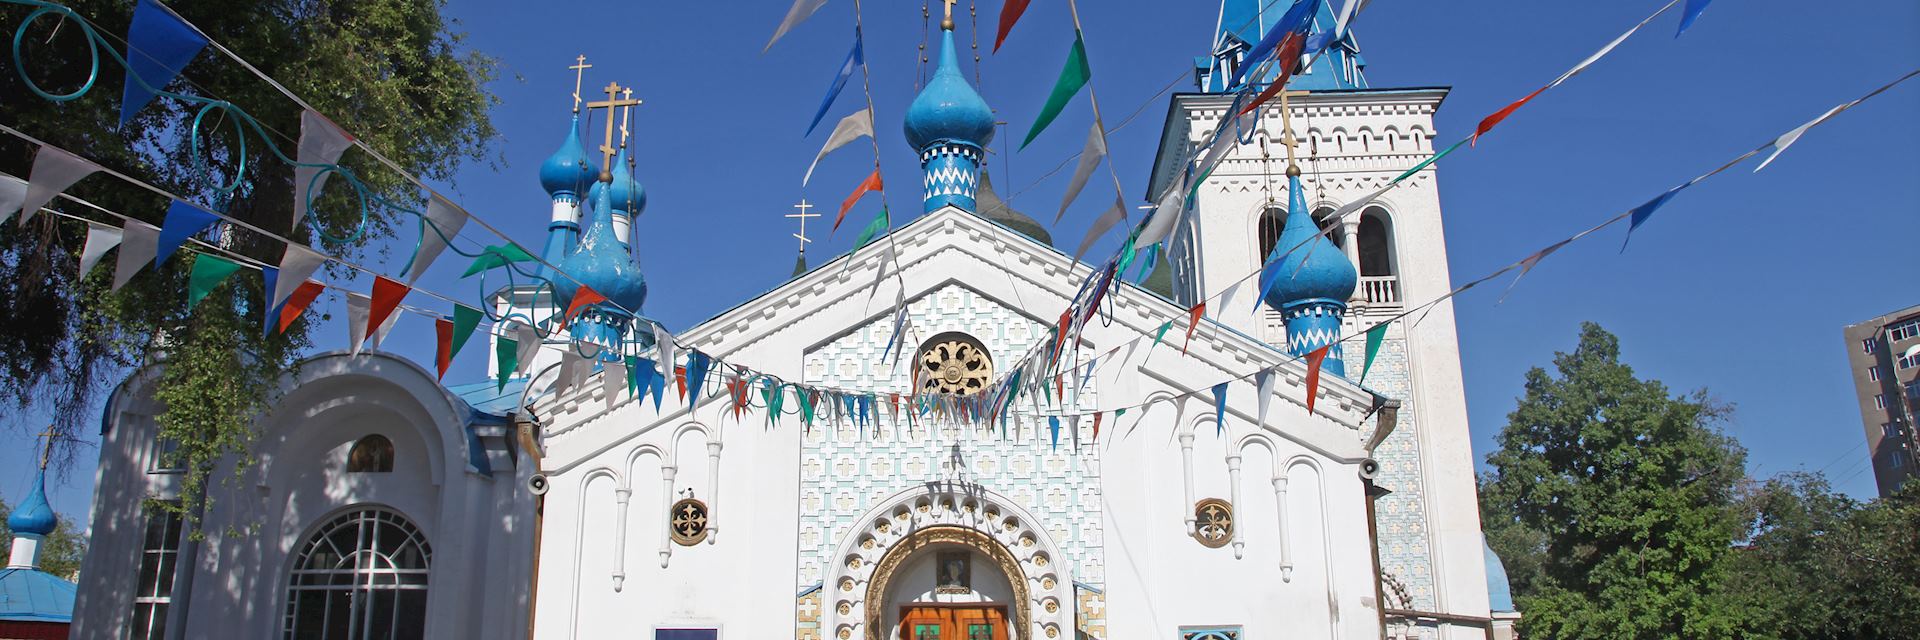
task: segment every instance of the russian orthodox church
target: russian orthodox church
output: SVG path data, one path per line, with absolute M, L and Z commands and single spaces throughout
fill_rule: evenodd
M 14 506 L 5 522 L 12 537 L 9 559 L 5 567 L 0 569 L 0 638 L 27 640 L 55 640 L 67 638 L 73 609 L 76 587 L 72 581 L 40 570 L 41 545 L 57 526 L 57 516 L 47 500 L 45 492 L 45 468 L 44 459 L 26 498 Z
M 995 132 L 993 112 L 959 70 L 951 21 L 941 27 L 937 69 L 905 113 L 904 142 L 922 160 L 923 213 L 867 244 L 669 337 L 641 314 L 648 293 L 632 244 L 646 200 L 624 141 L 595 155 L 582 146 L 578 115 L 538 176 L 553 204 L 542 260 L 559 291 L 509 285 L 491 300 L 496 315 L 533 322 L 588 288 L 603 296 L 535 350 L 519 334 L 522 365 L 471 385 L 443 386 L 421 366 L 378 351 L 328 353 L 308 359 L 261 424 L 254 466 L 225 471 L 204 514 L 204 540 L 182 534 L 179 517 L 142 503 L 178 497 L 177 469 L 167 469 L 151 389 L 160 365 L 137 372 L 114 392 L 105 415 L 90 548 L 75 609 L 73 638 L 329 637 L 946 639 L 1167 638 L 1480 638 L 1510 634 L 1514 615 L 1502 572 L 1480 533 L 1453 309 L 1442 302 L 1417 323 L 1393 323 L 1368 369 L 1355 330 L 1450 289 L 1435 174 L 1431 167 L 1322 236 L 1329 212 L 1370 192 L 1432 153 L 1433 117 L 1445 88 L 1371 89 L 1352 35 L 1344 34 L 1290 85 L 1302 90 L 1236 125 L 1226 81 L 1278 13 L 1251 0 L 1224 0 L 1210 55 L 1195 63 L 1196 91 L 1172 99 L 1148 193 L 1174 185 L 1219 126 L 1241 139 L 1208 177 L 1146 284 L 1114 283 L 1101 317 L 1076 336 L 1083 354 L 1119 349 L 1082 378 L 1010 404 L 996 429 L 915 409 L 914 397 L 968 397 L 1017 368 L 1097 269 L 1057 250 L 1043 227 L 994 195 L 981 163 Z M 801 386 L 871 391 L 821 407 L 800 398 L 735 413 L 729 365 Z M 629 390 L 636 348 L 661 362 L 666 401 Z M 1297 246 L 1277 263 L 1294 274 L 1262 294 L 1238 285 L 1279 247 Z M 1266 367 L 1275 371 L 1269 397 L 1242 383 L 1218 399 L 1215 384 Z M 1214 302 L 1189 336 L 1155 334 L 1204 299 Z M 1328 346 L 1314 398 L 1301 356 Z M 1335 17 L 1323 9 L 1315 30 L 1331 33 Z

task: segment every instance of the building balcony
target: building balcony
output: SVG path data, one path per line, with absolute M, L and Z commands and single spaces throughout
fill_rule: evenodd
M 1404 305 L 1397 276 L 1389 276 L 1364 276 L 1360 278 L 1354 302 L 1373 307 L 1399 307 Z

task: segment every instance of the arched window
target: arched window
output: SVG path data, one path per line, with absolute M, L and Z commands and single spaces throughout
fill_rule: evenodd
M 431 547 L 416 527 L 403 516 L 388 510 L 371 508 L 347 512 L 322 525 L 300 549 L 291 570 L 284 636 L 285 640 L 324 640 L 370 638 L 405 640 L 424 638 Z
M 1389 276 L 1396 275 L 1394 270 L 1390 231 L 1386 219 L 1386 212 L 1377 206 L 1367 209 L 1362 215 L 1358 231 L 1358 254 L 1361 276 Z
M 392 442 L 387 438 L 377 433 L 362 438 L 355 443 L 349 453 L 348 472 L 367 472 L 384 473 L 393 471 L 394 453 Z
M 1283 207 L 1276 205 L 1269 205 L 1260 216 L 1257 229 L 1260 253 L 1258 259 L 1263 263 L 1272 256 L 1276 248 L 1283 251 L 1294 247 L 1276 247 L 1279 237 L 1283 234 L 1287 212 Z M 1312 216 L 1320 230 L 1324 231 L 1337 222 L 1328 218 L 1334 210 L 1330 208 L 1322 208 L 1313 212 Z M 1337 233 L 1323 234 L 1338 246 L 1344 246 L 1342 237 Z

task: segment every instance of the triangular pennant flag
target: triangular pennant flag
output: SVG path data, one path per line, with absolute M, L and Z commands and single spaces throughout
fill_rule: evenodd
M 1172 184 L 1161 194 L 1148 218 L 1144 220 L 1135 241 L 1138 246 L 1144 247 L 1157 245 L 1169 236 L 1178 218 L 1181 214 L 1186 198 L 1186 190 L 1182 182 Z
M 1174 323 L 1174 321 L 1169 320 L 1156 329 L 1154 336 L 1154 340 L 1151 346 L 1156 346 L 1161 343 L 1165 335 L 1170 329 Z
M 828 0 L 795 0 L 787 13 L 763 49 L 763 56 L 780 39 L 794 27 L 805 20 L 819 10 Z
M 288 297 L 279 308 L 276 331 L 282 333 L 291 325 L 318 296 L 326 288 L 321 283 L 309 280 L 301 283 Z
M 437 375 L 437 379 L 444 379 L 445 374 L 451 363 L 453 344 L 453 322 L 445 317 L 434 317 L 436 341 L 436 355 L 435 360 Z
M 482 250 L 481 255 L 476 257 L 461 277 L 465 278 L 495 268 L 505 266 L 510 263 L 523 262 L 533 262 L 539 260 L 518 245 L 509 243 L 500 245 L 491 245 Z
M 532 366 L 543 341 L 536 327 L 516 321 L 513 325 L 518 349 L 516 358 L 518 365 L 514 373 L 527 373 Z
M 407 283 L 416 282 L 423 273 L 459 232 L 469 218 L 467 212 L 436 193 L 430 193 L 427 209 L 420 221 L 421 238 L 409 266 Z
M 1088 83 L 1091 73 L 1087 60 L 1083 41 L 1076 30 L 1076 37 L 1063 68 L 1047 100 L 1020 147 L 1022 150 L 1059 115 L 1066 105 L 1077 92 Z
M 630 368 L 629 374 L 637 379 L 637 393 L 641 396 L 651 395 L 657 412 L 660 408 L 665 387 L 665 379 L 661 377 L 656 369 L 657 363 L 651 359 L 640 358 L 634 366 Z
M 320 193 L 332 172 L 323 170 L 337 163 L 344 151 L 352 145 L 354 138 L 320 113 L 307 108 L 302 114 L 300 139 L 298 143 L 293 185 L 293 227 L 297 229 L 310 209 L 311 194 Z
M 1332 345 L 1326 345 L 1307 354 L 1306 359 L 1308 370 L 1306 378 L 1306 400 L 1307 408 L 1310 414 L 1314 411 L 1322 366 Z
M 1288 37 L 1297 34 L 1304 35 L 1310 26 L 1319 0 L 1294 0 L 1287 10 L 1267 33 L 1248 50 L 1244 57 L 1244 62 L 1236 70 L 1229 82 L 1229 86 L 1237 86 L 1252 68 L 1265 61 L 1268 55 L 1278 49 L 1282 48 Z M 1292 67 L 1295 58 L 1283 54 L 1275 57 L 1277 63 Z M 1283 84 L 1284 77 L 1275 84 Z
M 656 349 L 657 360 L 661 367 L 659 372 L 664 382 L 665 378 L 669 377 L 676 361 L 675 346 L 675 338 L 656 322 L 653 326 L 653 332 Z
M 478 309 L 455 303 L 454 313 L 452 317 L 452 343 L 448 355 L 449 359 L 456 356 L 474 332 L 482 315 Z
M 1257 424 L 1259 429 L 1264 430 L 1272 397 L 1275 390 L 1277 379 L 1273 368 L 1266 368 L 1256 372 L 1254 380 L 1258 395 L 1258 413 Z
M 4 223 L 14 214 L 20 211 L 26 199 L 29 183 L 14 176 L 0 174 L 0 223 Z
M 129 281 L 143 268 L 152 262 L 157 249 L 157 245 L 160 229 L 136 220 L 128 220 L 122 231 L 123 235 L 117 260 L 112 289 L 116 292 Z
M 687 380 L 686 373 L 686 367 L 677 365 L 674 369 L 674 379 L 678 396 L 683 400 L 688 399 L 686 385 Z M 688 359 L 691 363 L 691 354 Z
M 1772 142 L 1773 152 L 1754 169 L 1755 174 L 1765 168 L 1790 146 L 1812 128 L 1857 103 L 1858 100 L 1836 106 L 1814 119 L 1781 135 Z
M 807 184 L 819 161 L 833 151 L 863 137 L 873 137 L 872 108 L 865 108 L 840 120 L 821 149 L 803 177 L 803 188 Z
M 634 396 L 637 390 L 643 397 L 645 392 L 639 385 L 640 381 L 640 364 L 644 361 L 637 356 L 629 355 L 624 356 L 625 379 L 628 396 Z M 650 362 L 646 363 L 651 366 Z
M 89 221 L 87 221 L 88 230 L 82 250 L 79 266 L 78 275 L 84 277 L 97 265 L 107 251 L 119 245 L 122 239 L 122 229 Z
M 998 27 L 993 50 L 995 54 L 1004 42 L 1011 29 L 1020 18 L 1030 4 L 1030 0 L 1005 0 L 998 21 Z
M 880 171 L 877 167 L 844 201 L 838 212 L 832 231 L 837 231 L 847 212 L 868 192 L 881 190 L 884 188 Z
M 372 288 L 371 307 L 367 321 L 370 327 L 380 327 L 375 336 L 374 344 L 377 349 L 388 329 L 387 322 L 411 288 L 408 285 L 377 275 Z
M 1078 261 L 1093 244 L 1097 240 L 1116 225 L 1125 220 L 1125 214 L 1126 208 L 1122 199 L 1117 196 L 1113 206 L 1096 219 L 1081 242 L 1075 253 L 1075 260 Z
M 1092 441 L 1096 443 L 1098 442 L 1102 420 L 1102 414 L 1098 412 L 1093 413 L 1092 434 Z
M 269 308 L 277 307 L 316 271 L 325 261 L 326 257 L 305 246 L 291 243 L 286 245 L 283 257 L 278 266 L 278 276 L 271 292 L 272 298 L 269 302 Z
M 685 375 L 690 406 L 700 398 L 700 392 L 712 364 L 711 358 L 697 350 L 692 350 L 688 355 Z
M 862 49 L 862 39 L 860 31 L 856 26 L 855 35 L 855 42 L 842 66 L 838 71 L 809 126 L 806 135 L 810 135 L 829 109 L 852 75 L 856 68 L 864 65 Z
M 1229 382 L 1220 382 L 1213 386 L 1212 389 L 1216 411 L 1216 430 L 1218 436 L 1224 433 L 1224 409 Z
M 1514 279 L 1496 304 L 1503 303 L 1507 297 L 1522 278 L 1526 275 L 1544 258 L 1571 242 L 1574 238 L 1568 238 L 1538 251 L 1522 260 L 1520 264 L 1520 273 L 1516 275 Z
M 1107 152 L 1105 145 L 1105 134 L 1100 122 L 1096 120 L 1090 128 L 1088 139 L 1080 154 L 1078 163 L 1065 193 L 1054 223 L 1059 223 L 1071 202 L 1077 198 L 1095 169 Z
M 1698 17 L 1709 6 L 1710 0 L 1687 0 L 1684 6 L 1682 17 L 1675 35 L 1676 39 L 1690 28 Z
M 1622 254 L 1630 241 L 1632 232 L 1640 226 L 1659 208 L 1665 204 L 1676 194 L 1687 185 L 1682 185 L 1670 189 L 1651 200 L 1631 210 L 1630 215 L 1630 225 L 1621 250 Z
M 1263 91 L 1236 113 L 1236 116 L 1244 115 L 1252 112 L 1281 92 L 1293 74 L 1298 60 L 1302 58 L 1305 51 L 1306 39 L 1306 29 L 1304 23 L 1296 30 L 1285 33 L 1275 52 L 1274 63 L 1277 67 L 1275 77 Z M 1313 0 L 1304 0 L 1294 6 L 1298 7 L 1302 4 L 1313 4 Z M 1287 25 L 1283 24 L 1276 27 L 1276 31 Z
M 553 385 L 553 392 L 556 397 L 563 396 L 574 386 L 578 375 L 576 370 L 583 366 L 589 366 L 585 357 L 580 354 L 575 347 L 570 345 L 566 348 L 561 349 L 561 364 Z
M 1416 174 L 1470 141 L 1471 137 L 1458 141 L 1437 153 L 1418 163 L 1390 180 L 1390 184 L 1398 183 Z
M 567 309 L 555 331 L 563 330 L 581 309 L 589 305 L 608 301 L 606 297 L 586 285 L 581 285 L 576 291 L 570 301 Z
M 1079 414 L 1068 416 L 1069 431 L 1073 447 L 1076 451 L 1080 447 L 1079 426 Z
M 1379 350 L 1383 343 L 1389 322 L 1383 322 L 1368 329 L 1366 336 L 1365 354 L 1362 373 L 1357 384 L 1363 384 L 1371 367 L 1374 363 Z
M 369 325 L 368 321 L 372 300 L 366 295 L 348 291 L 347 296 L 348 318 L 347 324 L 350 338 L 350 352 L 354 355 L 358 355 L 362 350 L 368 334 Z
M 627 373 L 623 362 L 615 361 L 603 361 L 601 377 L 603 397 L 607 408 L 611 408 L 617 403 L 621 396 L 620 390 L 626 386 Z
M 1051 440 L 1051 445 L 1053 450 L 1057 451 L 1059 441 L 1060 421 L 1058 416 L 1048 416 L 1049 428 Z
M 1203 301 L 1193 306 L 1189 311 L 1189 327 L 1186 332 L 1185 341 L 1182 348 L 1182 354 L 1185 355 L 1188 351 L 1192 337 L 1206 309 L 1207 303 Z
M 157 241 L 155 258 L 153 264 L 157 267 L 165 263 L 176 250 L 190 237 L 212 226 L 220 217 L 216 214 L 181 200 L 173 200 L 169 207 Z
M 515 340 L 502 335 L 497 337 L 495 343 L 496 369 L 496 392 L 502 391 L 509 377 L 518 367 L 518 346 Z
M 207 38 L 172 12 L 152 0 L 140 0 L 135 9 L 128 33 L 127 74 L 120 113 L 120 123 L 124 125 L 174 79 L 181 71 L 208 43 Z
M 1486 117 L 1480 121 L 1470 139 L 1477 146 L 1477 138 L 1490 131 L 1502 121 L 1508 117 L 1515 111 L 1545 91 L 1547 87 L 1542 87 Z
M 206 253 L 198 253 L 196 257 L 189 276 L 187 308 L 189 312 L 217 286 L 228 277 L 241 268 L 240 264 L 226 258 Z
M 853 250 L 857 251 L 885 231 L 890 227 L 890 214 L 884 206 L 862 231 L 855 241 Z
M 42 144 L 36 153 L 25 192 L 20 205 L 21 216 L 19 224 L 23 225 L 58 195 L 84 177 L 101 170 L 98 165 L 63 150 Z M 11 214 L 10 208 L 0 214 Z

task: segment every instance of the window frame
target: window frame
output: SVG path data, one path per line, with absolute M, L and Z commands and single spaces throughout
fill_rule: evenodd
M 406 638 L 400 612 L 416 610 L 421 638 L 431 637 L 424 633 L 431 621 L 425 614 L 431 593 L 433 547 L 425 532 L 410 518 L 396 510 L 381 505 L 359 504 L 326 516 L 309 528 L 289 558 L 283 581 L 279 638 L 286 640 L 306 639 L 298 625 L 302 594 L 322 593 L 321 601 L 331 606 L 328 597 L 344 591 L 349 607 L 346 619 L 348 637 L 358 637 L 370 632 L 382 605 L 379 595 L 391 595 L 392 616 L 386 621 L 387 637 Z M 382 535 L 389 528 L 403 536 L 392 545 L 386 547 Z M 406 594 L 419 593 L 418 607 L 409 607 L 401 598 Z M 341 549 L 342 533 L 352 533 L 352 549 Z M 320 627 L 320 638 L 333 638 L 330 621 Z M 332 568 L 315 568 L 308 565 L 330 562 Z M 351 568 L 339 568 L 351 562 Z
M 128 625 L 127 638 L 134 640 L 164 640 L 174 593 L 184 522 L 180 513 L 170 509 L 146 508 L 146 523 L 142 530 L 141 546 L 137 556 L 134 596 L 128 612 Z M 144 610 L 146 623 L 144 630 L 138 627 Z M 146 579 L 150 565 L 152 569 L 151 580 Z M 157 536 L 154 531 L 155 525 L 161 527 Z

